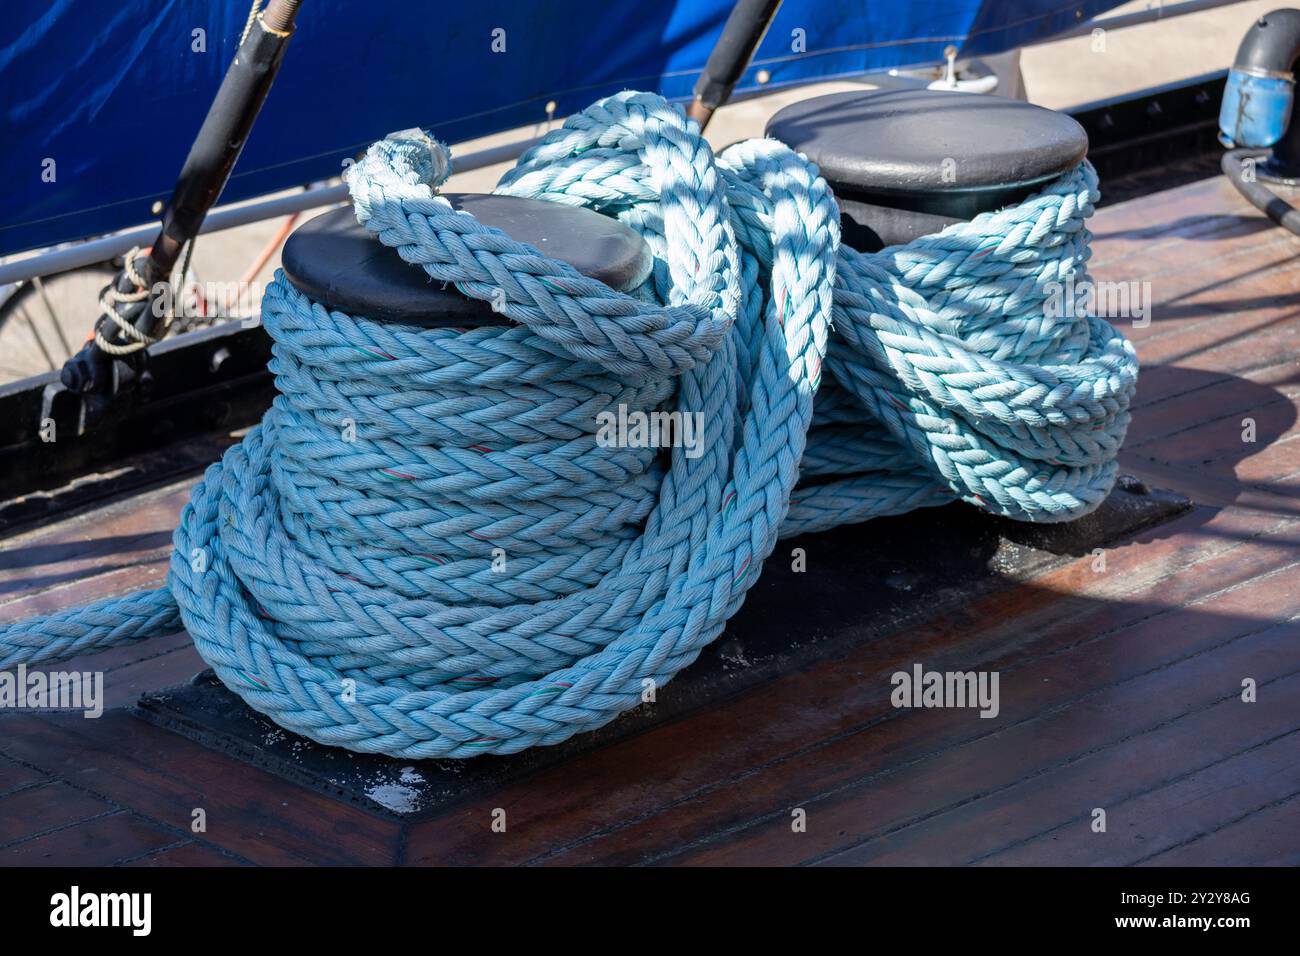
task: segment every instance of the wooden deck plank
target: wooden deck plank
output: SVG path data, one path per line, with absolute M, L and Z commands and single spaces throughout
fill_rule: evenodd
M 1107 832 L 1093 833 L 1090 807 L 1078 807 L 1078 822 L 983 859 L 981 863 L 1001 865 L 1128 865 L 1146 862 L 1223 826 L 1224 806 L 1231 806 L 1236 816 L 1243 818 L 1277 803 L 1300 795 L 1300 733 L 1294 712 L 1290 714 L 1290 729 L 1264 742 L 1246 738 L 1234 755 L 1124 801 L 1097 800 L 1096 805 L 1106 810 Z M 1238 715 L 1214 721 L 1197 721 L 1190 730 L 1211 733 L 1237 727 Z M 1205 740 L 1191 736 L 1176 744 L 1191 754 L 1199 750 Z M 1123 766 L 1141 767 L 1141 763 L 1115 760 L 1120 766 L 1102 768 L 1108 783 Z M 1234 700 L 1228 706 L 1233 710 L 1248 706 Z M 1292 684 L 1287 690 L 1294 694 L 1297 688 Z
M 1125 446 L 1130 451 L 1184 434 L 1206 424 L 1206 411 L 1202 396 L 1196 391 L 1182 393 L 1144 407 L 1131 423 Z M 1292 419 L 1295 414 L 1295 401 L 1300 395 L 1300 379 L 1289 382 L 1284 378 L 1272 387 L 1244 378 L 1229 379 L 1213 391 L 1215 403 L 1211 421 L 1230 419 L 1238 421 L 1247 414 L 1267 408 L 1271 414 L 1275 412 L 1274 405 L 1286 406 Z M 1296 377 L 1298 370 L 1294 363 L 1284 363 L 1267 371 L 1278 370 Z
M 973 738 L 938 752 L 916 766 L 900 766 L 895 757 L 873 774 L 869 765 L 823 794 L 786 787 L 770 794 L 772 803 L 784 803 L 783 811 L 771 811 L 741 825 L 745 828 L 717 831 L 658 861 L 695 864 L 787 865 L 815 860 L 845 846 L 1011 784 L 1028 775 L 1054 771 L 1075 755 L 1105 746 L 1236 694 L 1236 676 L 1243 673 L 1272 673 L 1285 668 L 1300 670 L 1300 651 L 1283 647 L 1274 634 L 1264 633 L 1218 644 L 1216 654 L 1201 654 L 1111 688 L 1066 701 L 1044 716 L 1033 716 L 993 735 Z M 898 723 L 911 739 L 931 738 L 946 721 L 944 714 L 911 711 Z M 809 820 L 808 833 L 791 833 L 788 807 L 804 807 Z M 836 776 L 820 768 L 818 784 L 823 786 Z M 1029 696 L 1024 688 L 1014 695 L 1017 703 Z M 1293 628 L 1289 636 L 1294 643 L 1300 628 Z
M 1025 780 L 915 823 L 881 834 L 827 857 L 824 862 L 835 865 L 932 865 L 992 861 L 1011 862 L 1012 846 L 1035 841 L 1043 845 L 1039 862 L 1106 863 L 1114 865 L 1139 859 L 1155 848 L 1147 843 L 1148 831 L 1139 828 L 1133 804 L 1154 794 L 1164 794 L 1169 781 L 1223 767 L 1238 780 L 1257 758 L 1252 751 L 1280 738 L 1294 738 L 1299 721 L 1300 677 L 1279 678 L 1268 690 L 1273 706 L 1258 707 L 1230 699 L 1136 737 L 1122 745 L 1096 751 L 1056 771 Z M 1084 836 L 1103 837 L 1093 832 L 1091 812 L 1096 806 L 1107 810 L 1109 835 L 1091 844 Z M 1171 803 L 1152 800 L 1167 813 Z
M 1294 317 L 1297 306 L 1293 299 L 1295 292 L 1279 290 L 1279 285 L 1290 284 L 1288 262 L 1293 251 L 1274 248 L 1268 270 L 1260 274 L 1259 252 L 1241 258 L 1244 275 L 1228 283 L 1213 278 L 1207 282 L 1203 271 L 1193 272 L 1185 284 L 1176 276 L 1157 276 L 1147 279 L 1121 275 L 1097 277 L 1097 281 L 1150 283 L 1150 287 L 1143 286 L 1142 304 L 1149 304 L 1148 325 L 1127 317 L 1116 317 L 1111 321 L 1134 342 L 1147 366 L 1174 361 L 1182 357 L 1284 327 Z
M 136 591 L 159 587 L 164 584 L 166 576 L 166 560 L 161 556 L 153 562 L 114 568 L 102 574 L 97 574 L 42 590 L 19 594 L 0 606 L 0 623 L 22 620 L 32 616 L 51 613 L 64 608 Z
M 0 757 L 0 797 L 16 791 L 27 788 L 40 783 L 47 782 L 52 778 L 36 769 L 19 763 L 8 758 Z
M 1259 406 L 1246 412 L 1214 417 L 1209 421 L 1159 441 L 1133 449 L 1138 454 L 1147 453 L 1165 463 L 1215 468 L 1233 473 L 1239 481 L 1258 482 L 1286 475 L 1300 469 L 1300 458 L 1294 454 L 1292 441 L 1285 437 L 1293 423 L 1294 406 L 1284 401 Z M 1242 437 L 1249 434 L 1249 421 L 1254 423 L 1255 441 L 1247 441 Z
M 203 808 L 207 818 L 206 841 L 254 862 L 281 865 L 315 862 L 342 865 L 391 863 L 395 859 L 398 825 L 278 779 L 234 759 L 136 719 L 123 712 L 109 712 L 95 721 L 65 715 L 0 717 L 0 753 L 34 765 L 77 788 L 133 808 L 173 829 L 189 833 L 194 808 Z
M 58 781 L 53 781 L 41 785 L 24 789 L 0 798 L 0 849 L 33 838 L 65 826 L 112 812 L 117 809 L 109 802 Z
M 693 847 L 667 859 L 696 863 L 797 863 L 1024 777 L 1124 735 L 1134 727 L 1158 723 L 1185 712 L 1193 700 L 1207 706 L 1224 695 L 1212 679 L 1227 661 L 1240 659 L 1260 668 L 1286 666 L 1286 654 L 1273 634 L 1224 639 L 1208 620 L 1200 629 L 1202 644 L 1180 642 L 1195 629 L 1187 614 L 1168 628 L 1179 633 L 1157 643 L 1154 626 L 1148 639 L 1134 634 L 1109 653 L 1064 654 L 1017 671 L 1002 669 L 1003 707 L 998 720 L 985 722 L 970 711 L 893 711 L 888 701 L 889 684 L 879 679 L 878 723 L 772 766 L 759 768 L 742 780 L 666 810 L 660 818 L 645 820 L 630 834 L 618 831 L 609 840 L 637 848 L 647 829 L 670 827 L 680 845 Z M 599 843 L 553 859 L 562 862 L 640 862 L 603 850 Z M 790 842 L 789 813 L 797 805 L 809 813 L 809 832 Z M 936 669 L 985 669 L 990 666 L 974 658 L 954 668 L 927 659 L 921 662 Z M 899 659 L 900 669 L 910 669 L 914 659 Z M 1248 633 L 1252 623 L 1242 620 L 1237 630 Z
M 1092 265 L 1105 269 L 1117 264 L 1130 277 L 1149 278 L 1155 275 L 1186 273 L 1194 276 L 1236 278 L 1242 275 L 1233 261 L 1237 256 L 1248 257 L 1262 249 L 1280 245 L 1300 253 L 1300 240 L 1273 228 L 1248 205 L 1224 178 L 1214 177 L 1125 202 L 1100 210 L 1089 225 L 1094 237 Z
M 0 601 L 17 591 L 31 593 L 59 583 L 77 582 L 85 577 L 87 571 L 101 573 L 108 568 L 150 563 L 169 554 L 172 532 L 194 478 L 146 492 L 20 533 L 6 540 L 0 552 Z
M 108 866 L 139 855 L 143 851 L 154 851 L 178 842 L 178 836 L 151 823 L 128 811 L 117 811 L 0 850 L 0 866 Z
M 144 854 L 123 862 L 119 865 L 134 867 L 189 867 L 236 866 L 241 865 L 241 861 L 229 855 L 196 843 L 187 843 L 182 845 Z
M 1280 361 L 1294 362 L 1300 357 L 1300 338 L 1295 323 L 1280 327 L 1269 328 L 1258 334 L 1224 341 L 1220 344 L 1197 350 L 1188 350 L 1165 363 L 1145 365 L 1140 375 L 1135 407 L 1139 411 L 1148 404 L 1184 393 L 1222 384 L 1237 378 L 1244 378 L 1254 371 L 1270 368 Z
M 1297 846 L 1295 836 L 1300 830 L 1300 794 L 1294 794 L 1267 807 L 1246 812 L 1231 824 L 1207 831 L 1144 861 L 1142 865 L 1179 866 L 1204 865 L 1208 859 L 1223 867 L 1270 866 L 1300 866 L 1300 850 Z

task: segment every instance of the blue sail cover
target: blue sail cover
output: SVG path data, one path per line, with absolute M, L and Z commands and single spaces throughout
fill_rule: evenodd
M 282 70 L 221 200 L 230 202 L 337 175 L 343 161 L 390 131 L 419 125 L 450 143 L 531 123 L 545 123 L 548 101 L 562 117 L 605 95 L 628 88 L 658 91 L 670 98 L 686 101 L 733 4 L 725 0 L 588 0 L 421 2 L 414 0 L 305 0 Z M 0 29 L 0 255 L 150 222 L 153 201 L 166 198 L 232 56 L 248 13 L 249 0 L 4 0 Z M 889 68 L 939 63 L 946 44 L 957 43 L 964 54 L 994 54 L 1061 31 L 1120 2 L 1109 0 L 786 0 L 737 90 L 755 91 L 760 68 L 771 74 L 765 89 Z

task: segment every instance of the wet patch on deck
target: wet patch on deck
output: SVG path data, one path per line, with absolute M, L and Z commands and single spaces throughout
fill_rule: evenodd
M 394 819 L 416 820 L 444 812 L 452 805 L 476 798 L 543 768 L 703 708 L 789 672 L 885 636 L 1006 585 L 1020 581 L 1175 517 L 1191 507 L 1187 498 L 1125 477 L 1101 509 L 1078 521 L 1059 525 L 1026 525 L 991 516 L 959 503 L 780 542 L 740 612 L 692 666 L 658 691 L 656 702 L 633 709 L 603 728 L 558 745 L 507 756 L 486 755 L 469 761 L 437 760 L 414 761 L 358 754 L 317 744 L 287 732 L 245 705 L 208 670 L 189 684 L 141 696 L 135 712 L 143 718 L 296 783 Z M 792 551 L 802 548 L 807 570 L 795 572 Z

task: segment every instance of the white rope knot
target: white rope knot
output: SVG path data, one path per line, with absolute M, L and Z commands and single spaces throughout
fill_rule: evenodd
M 169 278 L 166 286 L 168 298 L 157 335 L 144 333 L 134 322 L 138 315 L 124 314 L 120 307 L 137 305 L 149 301 L 154 294 L 137 268 L 135 262 L 142 253 L 141 247 L 133 247 L 124 257 L 123 271 L 135 290 L 131 292 L 120 292 L 116 286 L 116 280 L 105 288 L 100 300 L 101 315 L 112 323 L 127 341 L 123 343 L 115 343 L 105 336 L 101 328 L 96 328 L 94 335 L 97 346 L 106 354 L 124 356 L 137 352 L 161 340 L 171 328 L 175 319 L 175 290 L 181 286 L 188 272 L 194 245 L 192 238 L 186 243 L 178 265 Z
M 146 282 L 136 268 L 135 262 L 142 250 L 137 246 L 128 251 L 124 258 L 123 271 L 134 288 L 134 292 L 122 292 L 117 289 L 115 280 L 106 287 L 100 298 L 101 315 L 110 321 L 128 341 L 123 344 L 112 343 L 98 327 L 95 332 L 95 341 L 100 349 L 110 355 L 127 355 L 145 348 L 156 340 L 140 331 L 130 320 L 119 312 L 119 306 L 145 302 L 151 296 Z

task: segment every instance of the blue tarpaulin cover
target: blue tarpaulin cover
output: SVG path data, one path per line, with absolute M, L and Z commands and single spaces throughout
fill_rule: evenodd
M 305 0 L 283 67 L 221 201 L 229 202 L 337 175 L 343 161 L 390 131 L 419 125 L 450 143 L 547 119 L 545 105 L 553 100 L 561 117 L 601 96 L 634 87 L 686 101 L 730 10 L 730 0 L 587 0 L 424 2 L 417 0 Z M 108 232 L 149 221 L 151 204 L 167 196 L 235 50 L 250 0 L 4 0 L 0 28 L 0 254 Z M 997 53 L 1057 33 L 1119 3 L 1114 0 L 786 0 L 737 90 L 757 90 L 756 72 L 768 70 L 770 88 L 900 66 L 938 63 L 945 45 L 956 42 L 964 54 Z

